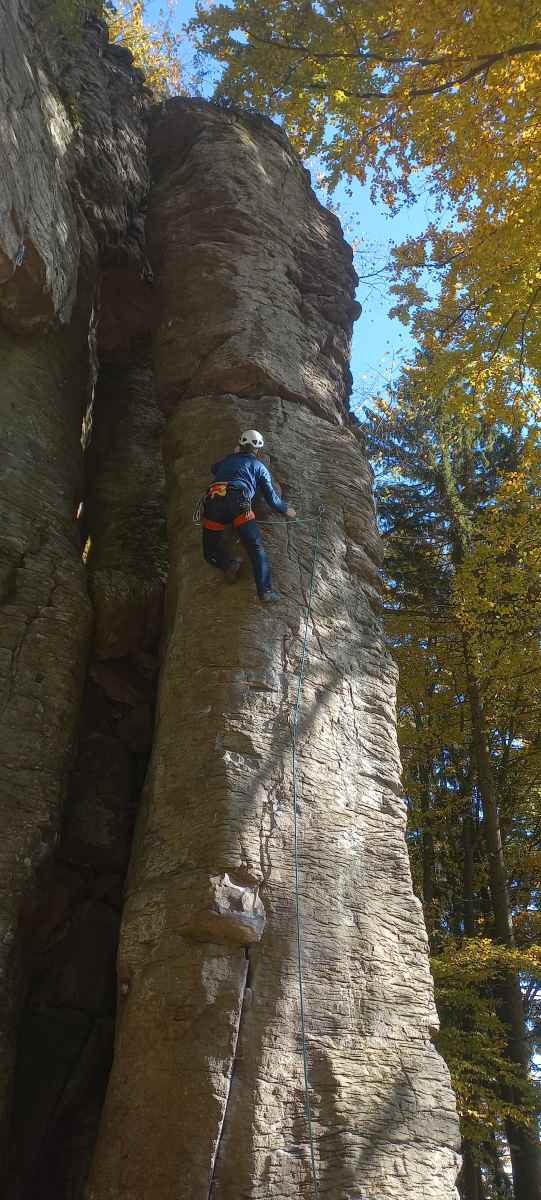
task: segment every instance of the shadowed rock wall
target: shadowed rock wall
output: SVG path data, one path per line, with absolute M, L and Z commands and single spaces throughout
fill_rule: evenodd
M 17 1009 L 24 999 L 28 973 L 27 944 L 48 888 L 52 853 L 58 840 L 70 769 L 74 757 L 91 622 L 77 513 L 84 493 L 82 427 L 87 421 L 95 375 L 94 334 L 98 261 L 119 256 L 144 272 L 141 207 L 148 187 L 144 88 L 125 58 L 109 46 L 103 24 L 91 20 L 75 41 L 52 30 L 49 5 L 39 0 L 10 0 L 0 6 L 2 171 L 0 178 L 0 510 L 0 600 L 1 610 L 0 677 L 0 819 L 3 831 L 0 854 L 0 1129 L 9 1110 Z M 8 1157 L 0 1150 L 1 1175 Z
M 90 535 L 89 558 L 89 581 L 95 616 L 94 653 L 98 659 L 120 658 L 142 650 L 155 649 L 161 628 L 166 565 L 165 542 L 165 509 L 161 439 L 163 419 L 155 400 L 150 346 L 144 344 L 132 352 L 129 364 L 102 364 L 96 392 L 92 436 L 87 459 L 86 526 Z
M 47 881 L 34 906 L 25 936 L 26 996 L 20 1019 L 6 1200 L 77 1200 L 83 1196 L 111 1063 L 116 1000 L 116 954 L 124 880 L 130 852 L 133 826 L 152 742 L 165 572 L 165 513 L 160 439 L 163 421 L 155 401 L 147 338 L 141 336 L 143 309 L 148 330 L 151 291 L 128 266 L 106 272 L 101 282 L 97 348 L 100 367 L 93 401 L 91 431 L 85 458 L 84 515 L 87 574 L 94 616 L 90 658 L 81 714 L 78 755 L 70 780 L 60 842 Z M 120 304 L 114 321 L 107 321 L 112 273 Z
M 2 1090 L 10 1083 L 13 1056 L 15 1009 L 19 992 L 19 959 L 15 944 L 23 897 L 30 902 L 38 868 L 51 856 L 58 834 L 68 772 L 73 754 L 90 627 L 90 607 L 86 594 L 79 536 L 75 516 L 82 493 L 82 462 L 80 435 L 87 386 L 89 302 L 70 328 L 20 344 L 0 328 L 0 368 L 2 388 L 0 420 L 2 447 L 0 555 L 2 622 L 0 664 L 2 699 L 0 726 L 0 818 L 3 831 L 0 846 L 0 1075 Z
M 90 17 L 83 30 L 64 34 L 54 25 L 49 0 L 5 0 L 0 9 L 0 45 L 6 48 L 0 73 L 0 109 L 5 116 L 2 128 L 2 169 L 0 180 L 0 320 L 15 331 L 28 333 L 70 319 L 79 289 L 81 260 L 86 256 L 95 259 L 98 250 L 121 251 L 136 263 L 141 263 L 142 237 L 141 206 L 148 184 L 143 118 L 147 103 L 140 73 L 132 70 L 130 52 L 109 44 L 105 24 Z
M 335 1200 L 451 1200 L 455 1195 L 457 1123 L 448 1074 L 430 1039 L 436 1020 L 421 911 L 410 884 L 394 722 L 394 672 L 372 604 L 379 557 L 369 470 L 347 419 L 348 357 L 355 277 L 337 221 L 318 205 L 285 139 L 269 123 L 178 100 L 155 123 L 151 148 L 154 177 L 148 232 L 162 305 L 155 338 L 158 395 L 168 419 L 166 438 L 170 572 L 156 736 L 127 886 L 118 966 L 119 1004 L 114 1061 L 88 1193 L 89 1200 L 242 1200 L 313 1195 L 304 1108 L 293 897 L 291 720 L 303 637 L 303 614 L 314 543 L 314 513 L 326 504 L 300 729 L 300 857 L 309 1068 L 320 1195 Z M 263 429 L 274 475 L 306 521 L 295 525 L 275 516 L 265 535 L 283 602 L 269 609 L 258 605 L 249 575 L 232 590 L 203 562 L 190 511 L 209 478 L 209 463 L 234 446 L 241 428 Z

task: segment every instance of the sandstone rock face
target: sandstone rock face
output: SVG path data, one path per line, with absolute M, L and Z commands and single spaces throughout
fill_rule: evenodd
M 156 122 L 151 143 L 151 158 L 154 174 L 153 217 L 150 223 L 151 253 L 164 298 L 175 292 L 174 309 L 165 301 L 156 335 L 156 358 L 160 401 L 166 412 L 174 412 L 180 398 L 196 394 L 230 391 L 240 395 L 272 394 L 295 397 L 333 422 L 345 422 L 350 381 L 348 329 L 359 308 L 352 295 L 351 253 L 344 243 L 338 220 L 315 201 L 307 175 L 278 128 L 260 118 L 240 120 L 199 101 L 173 100 Z
M 9 0 L 0 7 L 0 45 L 6 49 L 0 74 L 0 110 L 5 116 L 1 129 L 0 224 L 0 319 L 18 332 L 48 327 L 55 317 L 68 322 L 75 304 L 82 255 L 95 256 L 97 248 L 129 248 L 132 257 L 141 259 L 140 208 L 149 184 L 142 120 L 146 106 L 142 84 L 131 69 L 109 51 L 105 28 L 98 22 L 89 22 L 80 40 L 54 34 L 49 0 Z
M 85 516 L 94 625 L 90 660 L 81 715 L 78 755 L 70 780 L 60 842 L 47 881 L 36 898 L 25 934 L 26 999 L 20 1016 L 6 1200 L 82 1200 L 112 1057 L 116 994 L 115 965 L 123 885 L 130 852 L 134 820 L 152 741 L 165 564 L 163 474 L 160 450 L 161 417 L 155 405 L 148 353 L 131 348 L 129 364 L 103 362 L 95 391 L 91 440 L 86 467 Z M 117 344 L 117 359 L 130 340 L 124 320 L 124 337 Z
M 106 364 L 100 371 L 94 402 L 93 424 L 87 464 L 86 521 L 90 539 L 89 558 L 89 580 L 95 615 L 94 653 L 98 659 L 118 658 L 155 647 L 161 629 L 164 585 L 166 576 L 165 509 L 161 439 L 163 420 L 154 398 L 154 380 L 149 349 L 144 348 L 133 352 L 129 365 Z
M 116 954 L 124 878 L 130 852 L 133 825 L 148 758 L 149 738 L 127 743 L 123 728 L 137 710 L 130 702 L 113 700 L 93 679 L 86 680 L 78 755 L 70 780 L 61 837 L 46 886 L 42 888 L 25 930 L 26 993 L 19 1019 L 19 1035 L 5 1200 L 79 1200 L 83 1195 L 111 1063 L 116 1000 Z M 153 688 L 149 680 L 146 693 L 150 712 Z
M 152 741 L 165 568 L 165 521 L 160 440 L 163 420 L 156 405 L 148 348 L 140 340 L 140 320 L 134 321 L 130 297 L 138 293 L 138 279 L 127 262 L 122 269 L 114 267 L 116 286 L 122 275 L 124 299 L 104 345 L 98 337 L 100 368 L 94 393 L 90 436 L 85 459 L 84 514 L 87 572 L 94 616 L 90 660 L 81 715 L 78 754 L 69 784 L 60 841 L 53 861 L 26 922 L 24 945 L 26 996 L 20 1015 L 6 1200 L 82 1200 L 111 1062 L 116 999 L 116 955 L 123 885 L 130 852 L 134 820 Z M 81 548 L 76 538 L 77 570 L 82 577 Z M 107 271 L 99 292 L 107 294 Z M 50 347 L 51 337 L 40 339 Z M 71 706 L 77 714 L 76 695 Z
M 3 1090 L 9 1084 L 13 1054 L 14 1007 L 17 999 L 18 958 L 15 942 L 23 897 L 30 899 L 38 868 L 49 858 L 57 838 L 68 773 L 73 754 L 91 618 L 85 583 L 76 513 L 82 493 L 82 461 L 80 433 L 86 394 L 89 307 L 84 304 L 79 320 L 68 329 L 22 343 L 0 329 L 0 420 L 2 447 L 0 555 L 2 627 L 0 661 L 2 700 L 0 727 L 0 818 L 3 832 L 0 849 L 0 1075 Z
M 319 1196 L 343 1200 L 449 1200 L 455 1197 L 457 1122 L 448 1074 L 430 1039 L 436 1021 L 420 905 L 413 896 L 405 842 L 394 723 L 394 674 L 373 604 L 379 553 L 368 468 L 346 417 L 347 354 L 354 310 L 352 261 L 334 219 L 318 205 L 282 136 L 267 123 L 178 101 L 168 106 L 152 135 L 155 184 L 150 213 L 150 238 L 162 303 L 155 343 L 159 399 L 169 417 L 166 439 L 170 573 L 156 735 L 128 880 L 118 964 L 119 1004 L 114 1060 L 89 1187 L 88 1200 L 246 1200 L 314 1196 L 304 1104 L 294 900 L 291 731 L 318 508 L 325 505 L 299 731 L 300 890 L 308 1063 Z M 203 561 L 191 507 L 209 479 L 209 463 L 234 446 L 241 429 L 252 425 L 265 431 L 272 472 L 304 523 L 274 517 L 264 533 L 283 603 L 267 608 L 258 605 L 249 573 L 233 590 Z
M 10 0 L 0 6 L 0 44 L 3 50 L 0 78 L 1 131 L 0 224 L 0 407 L 1 450 L 0 604 L 2 608 L 1 650 L 0 817 L 3 832 L 0 859 L 0 1126 L 9 1094 L 14 1052 L 15 1011 L 24 993 L 26 931 L 32 924 L 38 883 L 40 894 L 59 833 L 69 771 L 73 760 L 91 623 L 77 512 L 84 493 L 81 434 L 92 391 L 94 368 L 92 352 L 98 256 L 123 257 L 144 270 L 140 207 L 148 185 L 145 138 L 145 99 L 141 82 L 110 55 L 102 25 L 95 23 L 74 43 L 52 33 L 43 0 Z
M 318 1194 L 336 1200 L 453 1200 L 456 1169 L 456 1118 L 447 1073 L 430 1040 L 435 1018 L 422 916 L 410 885 L 394 728 L 394 676 L 374 604 L 379 556 L 369 473 L 347 412 L 355 275 L 337 220 L 319 205 L 284 135 L 268 122 L 194 101 L 174 100 L 155 114 L 150 151 L 154 185 L 148 226 L 152 268 L 146 258 L 144 210 L 149 183 L 146 136 L 147 94 L 127 52 L 110 47 L 103 23 L 90 17 L 78 42 L 51 28 L 49 0 L 6 0 L 0 12 L 2 138 L 0 192 L 0 495 L 1 715 L 0 752 L 0 1079 L 13 1111 L 4 1195 L 13 1200 L 82 1200 L 107 1087 L 88 1200 L 258 1200 L 315 1195 L 305 1111 L 294 902 L 292 724 L 319 507 L 325 505 L 299 730 L 299 855 L 307 1050 Z M 274 477 L 304 519 L 290 524 L 275 515 L 264 531 L 282 604 L 259 607 L 248 569 L 233 590 L 203 560 L 191 508 L 209 480 L 209 464 L 233 446 L 242 427 L 263 428 Z M 171 566 L 162 635 L 166 506 Z M 132 831 L 151 749 L 152 757 L 133 849 Z M 125 873 L 131 850 L 120 950 L 115 966 Z M 167 505 L 160 449 L 165 424 Z M 156 732 L 154 706 L 160 656 L 162 667 Z

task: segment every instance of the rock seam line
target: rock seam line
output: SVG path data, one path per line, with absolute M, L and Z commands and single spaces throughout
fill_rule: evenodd
M 215 1185 L 215 1176 L 228 1112 L 232 1086 L 237 1062 L 237 1055 L 247 987 L 250 969 L 249 949 L 245 946 L 245 968 L 240 1001 L 239 1016 L 227 1087 L 227 1092 L 223 1114 L 219 1127 L 215 1150 L 212 1162 L 210 1179 L 207 1200 L 213 1200 Z

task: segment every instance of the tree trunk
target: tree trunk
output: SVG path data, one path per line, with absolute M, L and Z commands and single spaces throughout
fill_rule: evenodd
M 420 907 L 413 896 L 404 838 L 405 810 L 398 784 L 392 701 L 394 673 L 373 608 L 378 548 L 368 470 L 344 410 L 354 278 L 337 221 L 317 204 L 284 136 L 266 121 L 179 100 L 168 103 L 151 139 L 156 182 L 150 208 L 150 235 L 163 308 L 155 339 L 159 397 L 169 419 L 166 439 L 171 567 L 156 737 L 144 811 L 139 820 L 129 877 L 119 958 L 120 1007 L 114 1061 L 89 1192 L 90 1200 L 247 1200 L 314 1196 L 304 1091 L 295 918 L 292 729 L 319 504 L 325 503 L 299 729 L 299 865 L 307 1060 L 316 1169 L 321 1195 L 395 1198 L 399 1173 L 401 1197 L 449 1200 L 454 1196 L 456 1125 L 447 1072 L 428 1035 L 435 1018 Z M 259 606 L 250 574 L 233 589 L 201 559 L 200 532 L 192 527 L 192 505 L 209 482 L 209 464 L 234 446 L 243 427 L 263 430 L 273 472 L 305 522 L 294 525 L 275 515 L 264 533 L 282 603 Z
M 475 937 L 476 930 L 474 876 L 474 825 L 470 797 L 462 818 L 463 878 L 462 910 L 463 918 L 463 937 Z M 460 1190 L 463 1200 L 484 1200 L 485 1194 L 480 1165 L 474 1144 L 465 1139 L 462 1146 L 463 1168 L 460 1183 Z M 472 1025 L 469 1021 L 468 1026 L 471 1032 Z
M 462 639 L 472 730 L 472 745 L 476 766 L 477 782 L 483 810 L 483 825 L 487 848 L 488 870 L 496 939 L 503 945 L 514 946 L 512 921 L 507 892 L 507 882 L 500 827 L 497 790 L 493 775 L 484 709 L 468 636 L 463 634 Z M 537 1123 L 534 1119 L 528 1127 L 508 1120 L 506 1127 L 512 1163 L 515 1200 L 532 1200 L 541 1194 L 541 1156 Z M 526 1084 L 530 1083 L 529 1054 L 520 983 L 515 975 L 501 983 L 501 1013 L 508 1030 L 508 1050 L 510 1061 L 517 1066 Z M 447 438 L 447 431 L 441 421 L 441 460 L 439 478 L 451 521 L 455 563 L 462 562 L 471 540 L 471 521 L 457 489 Z M 520 1095 L 510 1096 L 519 1106 L 523 1101 Z
M 475 1156 L 473 1148 L 471 1143 L 466 1140 L 462 1142 L 462 1154 L 463 1164 L 461 1173 L 459 1179 L 459 1188 L 461 1200 L 484 1200 L 484 1195 L 482 1184 L 480 1165 Z
M 474 937 L 476 930 L 475 908 L 474 871 L 474 829 L 470 803 L 463 816 L 462 823 L 463 869 L 463 928 L 465 937 Z
M 420 769 L 422 831 L 422 870 L 423 908 L 429 941 L 432 951 L 433 947 L 435 920 L 434 902 L 435 898 L 435 865 L 434 840 L 431 819 L 430 769 L 429 766 Z
M 488 869 L 496 938 L 503 945 L 510 947 L 514 946 L 514 935 L 507 891 L 507 883 L 499 819 L 497 791 L 493 776 L 485 717 L 478 683 L 474 673 L 468 640 L 465 636 L 463 640 L 472 726 L 472 742 L 476 761 L 478 785 L 483 809 L 483 821 L 487 847 Z M 528 1127 L 508 1119 L 506 1123 L 512 1165 L 515 1200 L 534 1200 L 541 1192 L 541 1157 L 537 1125 L 535 1118 Z M 514 975 L 504 979 L 499 986 L 501 1014 L 508 1030 L 509 1038 L 508 1046 L 510 1059 L 519 1069 L 526 1084 L 530 1078 L 530 1059 L 521 988 L 518 977 Z M 520 1094 L 510 1094 L 517 1105 L 522 1103 Z
M 434 910 L 434 872 L 435 868 L 434 851 L 434 843 L 433 832 L 428 822 L 423 826 L 422 839 L 423 869 L 423 895 L 425 920 L 430 943 L 432 942 L 435 921 Z

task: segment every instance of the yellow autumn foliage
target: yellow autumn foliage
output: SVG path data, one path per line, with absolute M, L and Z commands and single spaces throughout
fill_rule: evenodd
M 143 0 L 115 0 L 114 6 L 106 6 L 104 12 L 108 25 L 111 39 L 127 46 L 133 55 L 135 66 L 144 72 L 147 86 L 159 96 L 174 94 L 181 90 L 181 70 L 179 56 L 180 36 L 171 30 L 169 21 L 166 16 L 161 16 L 157 22 L 149 22 L 146 13 L 147 6 Z
M 508 1117 L 518 1124 L 528 1124 L 536 1110 L 538 1099 L 535 1088 L 524 1081 L 508 1058 L 506 1032 L 499 1017 L 491 984 L 496 985 L 504 977 L 518 971 L 541 982 L 541 946 L 535 946 L 526 951 L 511 950 L 496 944 L 488 938 L 477 937 L 458 941 L 450 941 L 442 953 L 431 960 L 442 1024 L 437 1043 L 451 1070 L 464 1136 L 474 1143 L 483 1141 L 491 1130 L 498 1132 Z M 519 1104 L 510 1099 L 511 1091 L 521 1099 Z
M 230 5 L 199 5 L 192 27 L 202 49 L 224 66 L 219 94 L 280 117 L 301 153 L 322 155 L 332 182 L 344 175 L 371 182 L 374 195 L 392 207 L 414 199 L 419 182 L 432 193 L 444 219 L 398 249 L 395 260 L 396 313 L 412 324 L 418 342 L 435 357 L 444 356 L 437 374 L 450 384 L 446 349 L 454 348 L 453 370 L 470 377 L 476 400 L 489 414 L 500 405 L 498 370 L 501 357 L 512 356 L 516 388 L 526 388 L 541 367 L 541 342 L 538 331 L 541 284 L 539 225 L 541 206 L 541 124 L 537 118 L 541 65 L 541 10 L 535 0 L 423 0 L 368 0 L 361 5 L 355 0 L 268 0 L 262 7 L 249 0 L 235 0 Z

